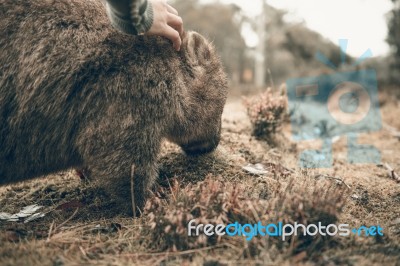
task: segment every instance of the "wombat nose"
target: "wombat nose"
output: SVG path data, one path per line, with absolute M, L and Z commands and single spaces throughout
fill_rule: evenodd
M 219 141 L 219 137 L 209 141 L 205 141 L 189 143 L 188 145 L 183 145 L 182 148 L 187 155 L 192 156 L 196 156 L 204 154 L 209 153 L 215 150 L 218 145 Z

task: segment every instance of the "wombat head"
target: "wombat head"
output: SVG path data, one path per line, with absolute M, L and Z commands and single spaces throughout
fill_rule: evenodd
M 186 32 L 183 38 L 182 49 L 181 55 L 186 69 L 183 79 L 188 91 L 189 97 L 183 99 L 183 105 L 187 108 L 182 108 L 183 113 L 178 116 L 183 119 L 179 119 L 174 127 L 170 138 L 176 143 L 189 155 L 197 155 L 213 151 L 219 143 L 221 130 L 221 117 L 227 94 L 227 80 L 220 60 L 212 44 L 202 36 L 195 32 Z

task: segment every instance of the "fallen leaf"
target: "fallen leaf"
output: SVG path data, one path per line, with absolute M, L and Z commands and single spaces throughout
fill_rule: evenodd
M 36 204 L 32 204 L 34 205 L 30 205 L 23 208 L 19 213 L 19 215 L 24 215 L 26 214 L 31 215 L 33 214 L 38 210 L 44 207 L 42 206 L 40 206 Z M 19 216 L 22 217 L 27 217 L 25 216 Z
M 393 179 L 397 182 L 400 182 L 400 177 L 394 169 L 387 163 L 383 164 L 379 164 L 378 167 L 383 167 L 387 169 L 388 171 L 389 177 Z
M 37 219 L 40 218 L 44 217 L 45 215 L 44 213 L 38 212 L 40 213 L 36 213 L 26 219 L 25 219 L 24 223 L 28 223 L 29 222 Z
M 357 194 L 354 194 L 350 197 L 356 200 L 360 198 Z
M 265 175 L 269 172 L 268 171 L 264 165 L 259 163 L 255 164 L 249 164 L 241 168 L 244 170 L 249 173 L 256 175 Z
M 45 216 L 45 214 L 40 212 L 36 213 L 39 209 L 43 208 L 44 207 L 36 204 L 34 204 L 25 207 L 21 209 L 18 213 L 13 214 L 7 213 L 4 212 L 0 213 L 0 220 L 4 220 L 10 222 L 15 222 L 24 221 L 25 223 Z
M 0 220 L 7 220 L 11 219 L 12 215 L 13 214 L 2 212 L 0 214 Z

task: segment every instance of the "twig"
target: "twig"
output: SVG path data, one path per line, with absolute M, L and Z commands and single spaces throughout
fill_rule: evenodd
M 332 176 L 321 174 L 319 174 L 315 176 L 316 179 L 321 177 L 324 178 L 331 179 L 341 182 L 339 183 L 343 183 L 346 187 L 347 185 L 347 188 L 351 189 L 351 187 L 347 184 L 346 184 L 342 178 Z
M 51 237 L 54 225 L 55 221 L 54 223 L 54 219 L 50 226 L 48 234 L 47 241 L 49 241 Z
M 71 220 L 72 220 L 79 210 L 79 206 L 70 217 L 59 225 L 60 226 L 56 226 L 54 230 L 55 232 L 60 228 Z
M 171 194 L 174 200 L 174 202 L 176 202 L 176 198 L 172 187 L 169 181 L 169 179 L 167 179 L 167 180 L 169 187 L 169 188 L 171 192 Z
M 383 126 L 385 130 L 389 131 L 392 135 L 393 136 L 399 139 L 400 139 L 400 132 L 398 131 L 397 130 L 397 129 L 385 123 L 383 123 Z
M 287 171 L 291 173 L 295 173 L 295 171 L 293 169 L 286 167 L 282 165 L 281 166 L 282 168 Z
M 383 166 L 389 171 L 389 176 L 397 182 L 400 182 L 400 177 L 391 166 L 387 163 L 386 162 Z
M 136 165 L 132 164 L 131 169 L 131 181 L 130 179 L 131 186 L 131 201 L 132 205 L 133 217 L 136 218 L 136 208 L 134 192 L 134 178 L 135 170 L 135 166 Z
M 49 231 L 48 240 L 49 241 L 51 237 L 51 233 L 55 234 L 59 228 L 60 228 L 71 220 L 72 220 L 79 210 L 79 206 L 70 217 L 59 225 L 60 226 L 53 226 L 54 222 L 52 224 Z M 54 227 L 54 229 L 52 228 Z
M 80 250 L 84 256 L 85 257 L 87 257 L 87 253 L 86 252 L 83 248 L 83 247 L 79 245 L 79 248 Z

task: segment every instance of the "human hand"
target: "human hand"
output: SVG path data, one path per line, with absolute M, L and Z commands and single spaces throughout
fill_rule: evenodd
M 172 41 L 175 49 L 179 52 L 182 42 L 181 37 L 183 33 L 183 23 L 182 19 L 178 14 L 177 10 L 168 4 L 167 4 L 166 0 L 149 0 L 149 4 L 151 4 L 153 8 L 154 17 L 152 26 L 151 26 L 150 30 L 145 33 L 147 35 L 156 35 L 165 37 Z

